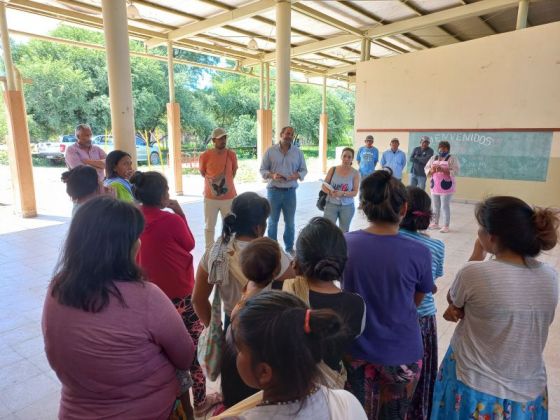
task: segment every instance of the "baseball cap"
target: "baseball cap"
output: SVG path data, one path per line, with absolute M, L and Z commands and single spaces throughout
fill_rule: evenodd
M 422 141 L 420 142 L 425 142 L 425 141 L 429 143 L 430 143 L 430 138 L 427 136 L 422 136 L 420 140 Z
M 222 128 L 218 127 L 213 130 L 211 136 L 212 139 L 217 139 L 227 135 L 227 132 Z

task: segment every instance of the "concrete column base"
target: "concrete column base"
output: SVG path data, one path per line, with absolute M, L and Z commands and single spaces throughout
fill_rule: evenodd
M 265 152 L 272 144 L 272 110 L 268 109 L 258 109 L 257 112 L 257 160 L 259 164 L 259 167 Z
M 328 145 L 327 141 L 328 135 L 328 115 L 324 113 L 320 114 L 319 139 L 319 157 L 321 165 L 321 171 L 325 174 L 327 171 L 327 151 Z
M 183 195 L 181 148 L 181 134 L 180 111 L 180 103 L 167 103 L 168 138 L 168 143 L 169 151 L 168 162 L 171 169 L 172 177 L 170 184 L 171 184 L 171 190 L 175 192 L 176 195 Z
M 22 91 L 4 91 L 4 97 L 8 118 L 8 148 L 9 162 L 12 178 L 12 186 L 14 194 L 14 201 L 16 213 L 26 218 L 37 216 L 37 211 L 33 177 L 32 163 L 29 133 L 27 124 L 25 103 Z

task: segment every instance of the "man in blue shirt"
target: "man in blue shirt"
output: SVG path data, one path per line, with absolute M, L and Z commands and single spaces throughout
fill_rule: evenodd
M 373 147 L 374 139 L 372 135 L 368 135 L 365 140 L 365 146 L 360 147 L 357 154 L 356 159 L 359 165 L 359 170 L 361 179 L 367 176 L 373 172 L 378 161 L 379 153 L 377 148 Z
M 397 138 L 393 138 L 390 143 L 390 149 L 383 152 L 382 157 L 380 162 L 382 167 L 387 167 L 391 168 L 393 173 L 393 177 L 401 180 L 402 176 L 402 172 L 406 165 L 406 156 L 404 152 L 399 149 L 399 141 Z
M 267 197 L 271 206 L 271 212 L 268 222 L 268 237 L 277 241 L 277 227 L 281 211 L 283 215 L 285 227 L 283 238 L 286 252 L 294 255 L 295 221 L 297 180 L 302 181 L 307 173 L 307 169 L 302 151 L 292 144 L 294 135 L 294 129 L 288 126 L 281 130 L 279 143 L 270 147 L 263 156 L 260 171 L 264 179 L 268 180 Z

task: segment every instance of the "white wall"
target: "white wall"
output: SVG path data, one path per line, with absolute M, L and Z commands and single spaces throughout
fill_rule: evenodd
M 555 128 L 560 132 L 560 22 L 549 24 L 409 54 L 358 64 L 356 88 L 355 145 L 360 146 L 367 134 L 374 134 L 376 146 L 382 150 L 387 149 L 390 138 L 399 137 L 402 149 L 408 150 L 408 132 L 420 129 L 507 129 L 512 132 L 517 128 Z M 537 204 L 560 206 L 560 134 L 554 133 L 547 182 L 533 182 L 498 180 L 483 180 L 472 178 L 459 178 L 457 197 L 476 201 L 488 194 L 513 194 Z

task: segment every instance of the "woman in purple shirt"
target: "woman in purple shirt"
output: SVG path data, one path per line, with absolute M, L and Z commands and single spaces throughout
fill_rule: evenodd
M 407 191 L 403 184 L 393 176 L 390 168 L 374 172 L 363 180 L 360 187 L 360 204 L 370 224 L 366 229 L 345 234 L 348 247 L 348 259 L 343 275 L 343 290 L 360 294 L 366 303 L 366 325 L 363 334 L 355 341 L 351 351 L 352 361 L 348 369 L 348 384 L 350 389 L 362 403 L 369 419 L 405 419 L 422 368 L 423 346 L 417 316 L 416 306 L 422 301 L 424 294 L 432 291 L 433 283 L 431 268 L 431 254 L 426 246 L 398 235 L 399 223 L 407 211 Z
M 174 305 L 158 287 L 144 280 L 135 260 L 144 223 L 142 213 L 134 206 L 109 197 L 99 197 L 86 202 L 76 213 L 72 221 L 60 261 L 45 300 L 42 324 L 47 358 L 62 384 L 59 419 L 167 419 L 174 407 L 179 387 L 175 371 L 189 369 L 194 355 L 193 343 Z

